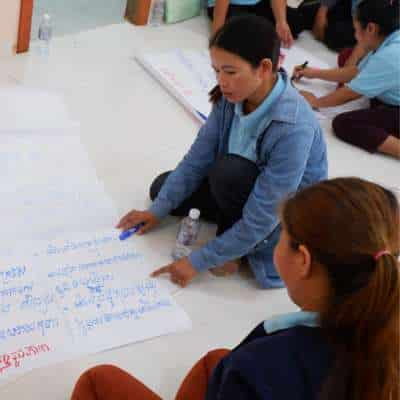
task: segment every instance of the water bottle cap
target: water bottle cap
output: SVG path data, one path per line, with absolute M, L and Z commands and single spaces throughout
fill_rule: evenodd
M 200 210 L 194 208 L 190 210 L 189 215 L 190 218 L 195 220 L 199 218 L 200 216 Z
M 48 13 L 44 13 L 46 14 L 43 14 L 43 19 L 47 21 L 51 19 L 50 15 Z

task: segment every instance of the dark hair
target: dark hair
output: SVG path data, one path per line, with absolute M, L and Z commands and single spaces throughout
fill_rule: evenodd
M 399 378 L 400 368 L 400 279 L 398 258 L 400 245 L 399 204 L 394 194 L 378 185 L 356 178 L 338 178 L 325 181 L 305 189 L 287 200 L 282 207 L 282 222 L 291 240 L 294 250 L 301 244 L 309 248 L 313 261 L 318 263 L 326 270 L 331 287 L 329 303 L 320 314 L 321 328 L 334 349 L 335 364 L 323 386 L 321 395 L 323 399 L 360 400 L 396 400 L 400 398 Z M 389 251 L 376 259 L 374 255 L 383 250 Z
M 216 47 L 238 56 L 250 64 L 254 68 L 258 67 L 263 59 L 267 58 L 272 61 L 273 71 L 277 71 L 278 67 L 280 51 L 280 41 L 273 25 L 265 18 L 253 15 L 246 15 L 229 19 L 211 38 L 209 42 L 209 49 Z M 221 99 L 222 94 L 218 85 L 210 91 L 210 101 L 214 103 Z
M 399 5 L 399 0 L 363 0 L 357 5 L 355 17 L 360 22 L 361 26 L 365 29 L 369 23 L 374 23 L 378 25 L 380 35 L 385 37 L 389 35 L 400 28 Z

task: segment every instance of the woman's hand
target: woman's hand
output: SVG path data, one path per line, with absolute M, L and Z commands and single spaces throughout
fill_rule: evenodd
M 133 210 L 125 215 L 119 222 L 116 228 L 120 229 L 124 231 L 133 227 L 139 224 L 143 224 L 143 226 L 138 230 L 137 234 L 142 234 L 152 229 L 159 224 L 159 220 L 155 215 L 148 211 L 143 211 Z
M 318 99 L 313 93 L 306 91 L 300 91 L 300 93 L 306 100 L 311 106 L 314 109 L 318 109 Z
M 314 24 L 312 30 L 313 34 L 316 39 L 321 41 L 323 40 L 325 36 L 325 32 L 328 22 L 327 13 L 328 15 L 328 8 L 324 6 L 321 6 L 318 11 L 315 17 Z
M 290 48 L 293 44 L 294 40 L 292 34 L 292 33 L 288 24 L 286 21 L 282 21 L 284 22 L 277 22 L 276 27 L 276 31 L 281 41 L 284 48 Z
M 155 271 L 151 275 L 152 277 L 156 277 L 162 274 L 168 273 L 170 276 L 170 280 L 174 283 L 182 287 L 186 287 L 193 279 L 198 273 L 198 272 L 192 265 L 187 257 L 181 259 L 159 269 Z
M 293 72 L 292 77 L 293 80 L 298 81 L 302 78 L 304 77 L 310 79 L 312 79 L 316 77 L 316 71 L 318 71 L 314 68 L 306 67 L 301 66 L 303 65 L 299 65 L 294 68 Z

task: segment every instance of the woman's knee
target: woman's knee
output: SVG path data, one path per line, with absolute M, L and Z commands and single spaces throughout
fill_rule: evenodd
M 232 350 L 220 348 L 222 349 L 216 349 L 209 352 L 204 356 L 204 359 L 206 370 L 209 376 L 210 376 L 215 368 L 224 357 L 228 355 L 231 351 Z
M 227 191 L 234 192 L 237 187 L 241 192 L 244 188 L 251 190 L 259 173 L 259 170 L 255 163 L 240 156 L 229 154 L 223 157 L 216 162 L 209 175 L 209 182 L 211 190 L 213 194 L 223 193 Z
M 171 172 L 165 172 L 157 177 L 153 182 L 150 187 L 149 196 L 150 194 L 150 199 L 153 201 L 158 195 L 163 185 Z
M 113 376 L 121 371 L 119 368 L 113 365 L 103 364 L 105 365 L 99 365 L 91 368 L 82 373 L 75 385 L 71 398 L 71 400 L 84 400 L 98 399 L 97 394 L 97 384 L 105 377 Z
M 332 123 L 332 127 L 335 135 L 342 140 L 347 141 L 350 133 L 349 127 L 351 126 L 349 117 L 347 114 L 349 113 L 338 114 L 333 120 Z

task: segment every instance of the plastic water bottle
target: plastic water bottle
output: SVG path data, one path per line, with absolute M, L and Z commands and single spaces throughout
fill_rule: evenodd
M 200 229 L 200 223 L 199 219 L 200 215 L 200 211 L 197 209 L 191 209 L 188 216 L 183 219 L 181 223 L 179 231 L 177 237 L 175 246 L 172 252 L 172 256 L 174 260 L 177 260 L 188 256 L 191 252 L 195 243 L 196 243 Z
M 50 42 L 52 38 L 53 29 L 50 15 L 46 13 L 42 16 L 41 22 L 39 26 L 38 35 L 40 51 L 42 55 L 48 55 L 49 53 L 50 46 Z
M 150 25 L 156 27 L 154 26 L 159 26 L 164 23 L 165 7 L 165 0 L 153 0 L 152 3 L 151 14 L 150 21 Z
M 208 0 L 200 0 L 200 15 L 207 15 L 208 4 Z

